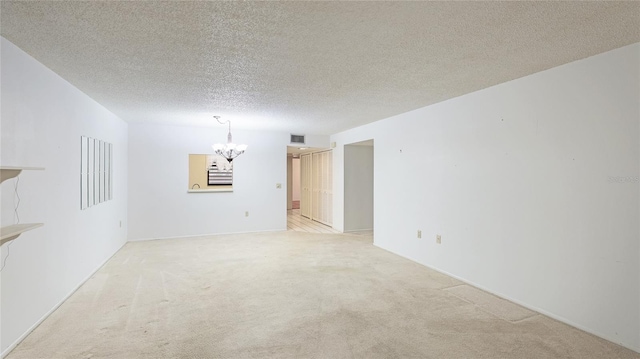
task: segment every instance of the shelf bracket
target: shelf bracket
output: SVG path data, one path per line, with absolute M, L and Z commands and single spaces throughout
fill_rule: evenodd
M 2 169 L 0 172 L 0 179 L 1 179 L 0 183 L 6 181 L 4 180 L 10 179 L 16 177 L 21 173 L 22 169 Z

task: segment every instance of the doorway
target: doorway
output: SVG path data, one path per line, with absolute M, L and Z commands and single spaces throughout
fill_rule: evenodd
M 374 226 L 374 141 L 372 140 L 365 141 L 354 143 L 344 146 L 344 232 L 358 234 L 373 234 Z
M 287 229 L 297 231 L 313 233 L 341 233 L 331 227 L 333 220 L 332 201 L 333 197 L 332 190 L 332 151 L 318 148 L 302 148 L 288 147 L 287 162 Z

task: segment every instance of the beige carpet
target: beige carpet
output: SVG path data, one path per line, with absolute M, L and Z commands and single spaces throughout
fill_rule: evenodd
M 514 322 L 502 319 L 514 317 L 503 312 L 492 314 L 491 298 L 502 300 L 470 287 L 459 289 L 463 283 L 373 246 L 369 236 L 276 232 L 129 243 L 10 354 L 7 359 L 31 358 L 420 358 L 639 358 L 636 353 L 520 307 L 523 319 Z
M 502 319 L 513 322 L 525 319 L 539 314 L 538 313 L 527 309 L 521 306 L 504 299 L 495 296 L 472 286 L 465 284 L 444 289 L 448 292 L 460 298 L 476 305 L 481 309 Z

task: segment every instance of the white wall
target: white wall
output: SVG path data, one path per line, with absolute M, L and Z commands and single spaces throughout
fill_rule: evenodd
M 304 147 L 310 148 L 321 149 L 328 149 L 330 146 L 330 137 L 326 135 L 315 135 L 305 134 L 305 142 Z M 288 143 L 288 146 L 297 147 L 303 147 L 299 144 Z
M 24 171 L 20 176 L 18 192 L 21 199 L 18 210 L 21 223 L 43 222 L 44 226 L 24 234 L 12 242 L 6 265 L 1 274 L 0 344 L 3 355 L 36 324 L 81 284 L 126 242 L 127 194 L 127 125 L 112 113 L 5 39 L 1 37 L 1 162 L 3 166 L 26 166 L 45 167 L 45 171 Z M 80 139 L 82 135 L 91 136 L 114 144 L 114 200 L 80 211 Z M 14 179 L 3 182 L 1 189 L 2 226 L 14 224 Z M 1 258 L 6 258 L 8 243 L 1 248 Z
M 374 163 L 373 152 L 373 146 L 353 145 L 346 145 L 344 148 L 344 217 L 344 231 L 349 232 L 373 229 L 374 188 L 373 167 Z
M 640 352 L 640 248 L 639 203 L 640 43 L 625 47 L 334 135 L 330 140 L 338 142 L 334 152 L 334 227 L 344 228 L 344 144 L 373 138 L 375 142 L 375 245 L 452 275 Z M 416 229 L 423 230 L 423 240 L 416 239 Z M 436 245 L 435 234 L 442 234 L 442 244 Z
M 292 161 L 292 201 L 300 201 L 301 188 L 300 187 L 301 183 L 300 174 L 300 158 L 293 158 Z
M 286 230 L 287 183 L 286 154 L 289 134 L 255 131 L 232 130 L 234 142 L 248 144 L 248 150 L 234 161 L 234 174 L 233 193 L 187 193 L 188 181 L 188 154 L 212 153 L 211 144 L 226 141 L 227 129 L 223 126 L 210 128 L 131 124 L 129 128 L 129 240 L 135 240 L 226 233 L 279 230 Z M 275 188 L 278 182 L 282 185 L 280 189 Z M 249 211 L 249 216 L 245 218 L 245 211 Z

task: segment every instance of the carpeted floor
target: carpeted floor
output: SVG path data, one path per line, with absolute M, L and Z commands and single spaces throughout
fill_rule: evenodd
M 10 354 L 7 359 L 31 358 L 409 358 L 640 358 L 636 353 L 478 290 L 451 278 L 373 246 L 370 236 L 358 236 L 288 232 L 258 233 L 129 243 Z

